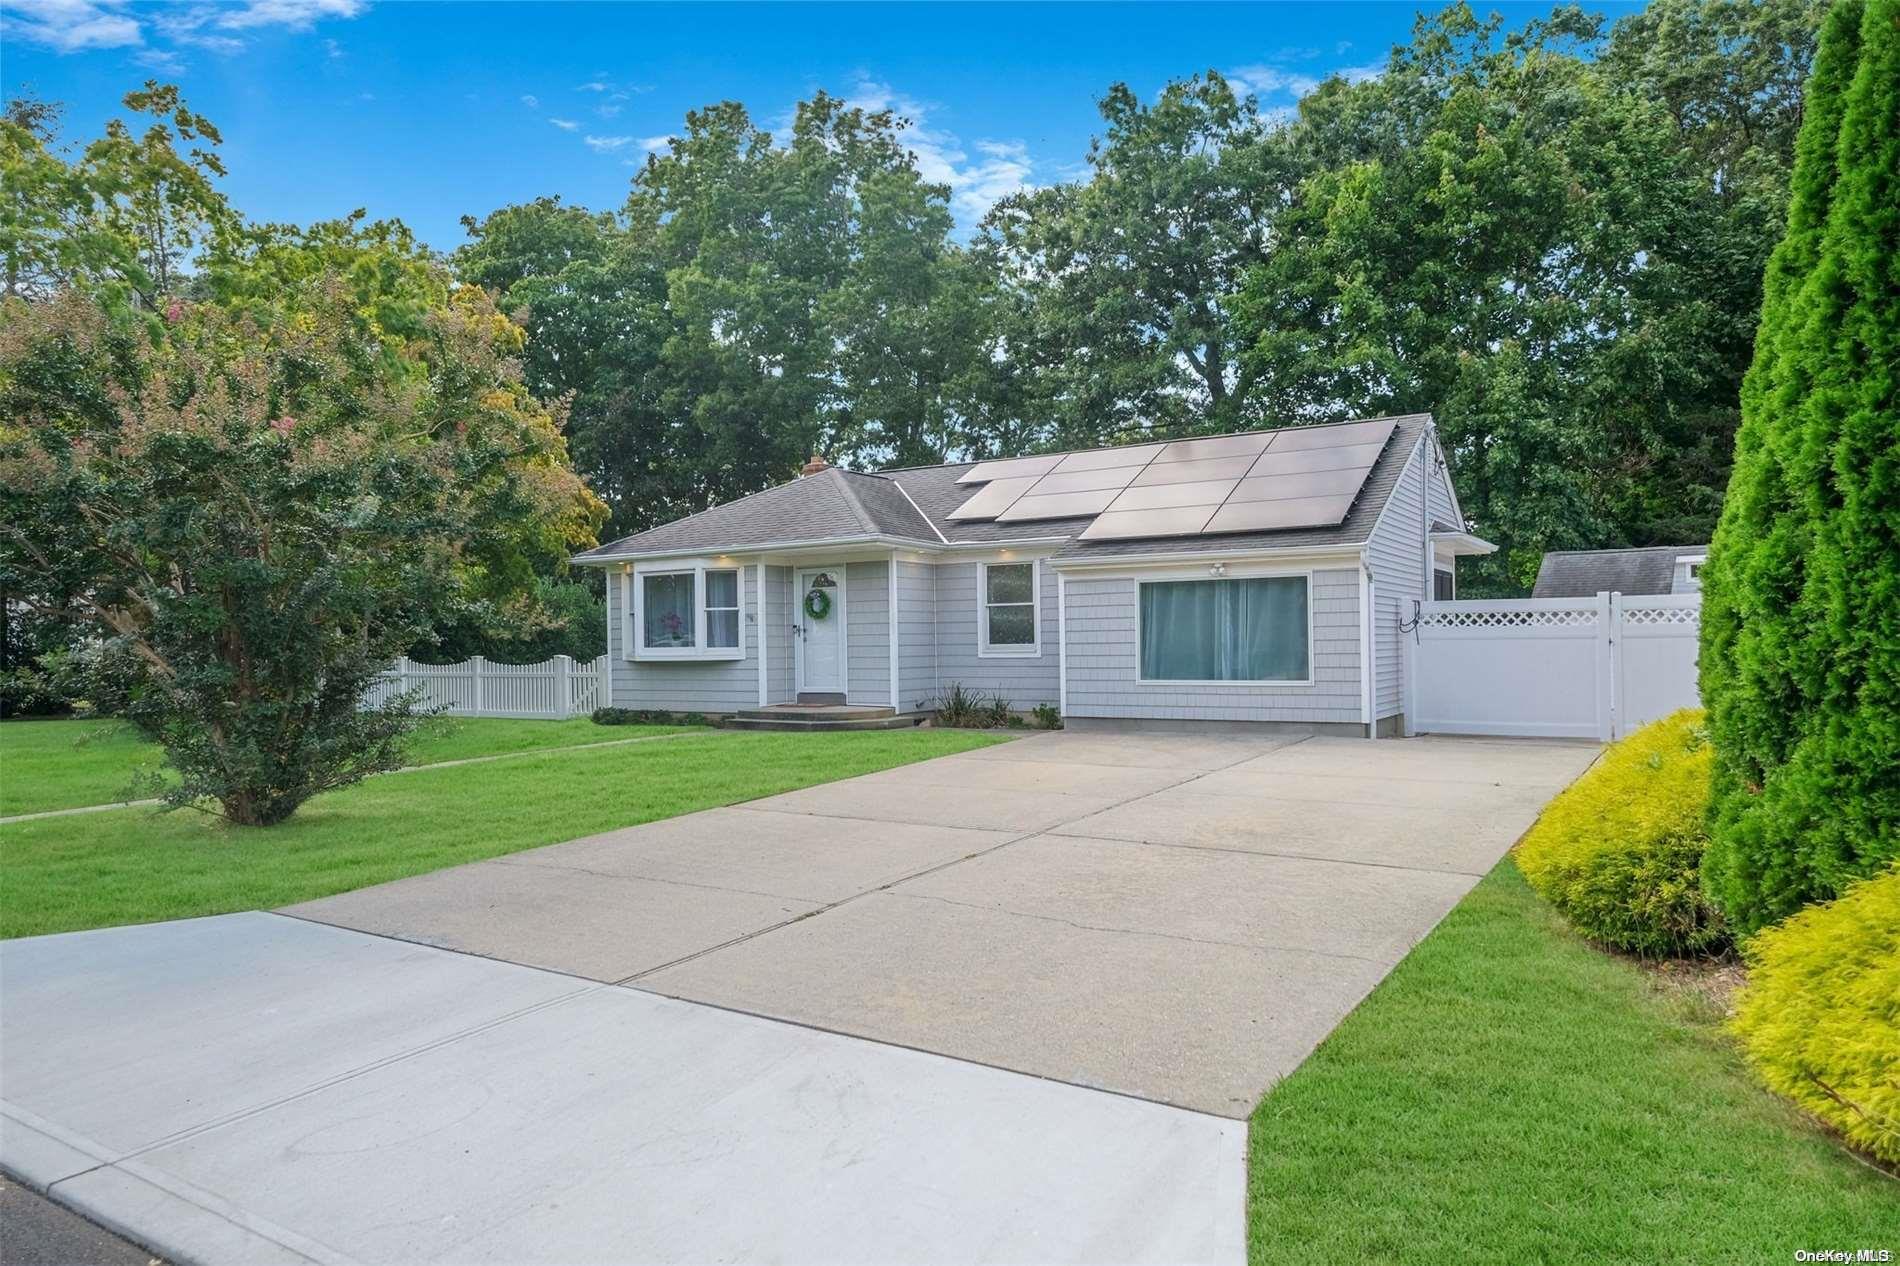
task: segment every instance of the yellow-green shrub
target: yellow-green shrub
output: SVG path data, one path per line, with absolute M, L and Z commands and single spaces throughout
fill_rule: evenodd
M 1810 907 L 1754 936 L 1744 948 L 1751 969 L 1733 1023 L 1750 1061 L 1767 1084 L 1839 1130 L 1850 1142 L 1884 1160 L 1900 1163 L 1900 868 L 1856 885 L 1835 901 Z
M 1587 937 L 1644 956 L 1686 955 L 1709 949 L 1726 937 L 1719 915 L 1703 895 L 1698 871 L 1705 844 L 1711 753 L 1701 712 L 1687 709 L 1648 725 L 1609 748 L 1593 767 L 1551 802 L 1515 851 L 1517 863 L 1533 887 Z

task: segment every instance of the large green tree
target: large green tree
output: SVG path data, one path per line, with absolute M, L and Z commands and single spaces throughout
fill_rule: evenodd
M 1706 571 L 1701 676 L 1716 752 L 1712 842 L 1704 863 L 1705 883 L 1732 923 L 1746 933 L 1842 890 L 1900 857 L 1900 4 L 1893 0 L 1835 0 L 1809 83 L 1787 232 L 1770 263 L 1755 358 L 1744 387 L 1734 473 Z
M 1269 257 L 1275 211 L 1287 194 L 1294 164 L 1263 126 L 1257 105 L 1213 72 L 1169 85 L 1150 103 L 1118 83 L 1099 102 L 1106 133 L 1090 146 L 1088 179 L 1021 193 L 1000 201 L 985 221 L 981 249 L 1014 301 L 1001 303 L 1004 354 L 997 372 L 1015 381 L 1016 401 L 1040 440 L 1056 448 L 1098 444 L 1152 432 L 1167 435 L 1239 429 L 1262 422 L 1260 365 L 1243 358 L 1245 331 L 1238 325 L 1232 303 L 1246 273 Z
M 414 722 L 407 699 L 364 709 L 367 685 L 447 614 L 515 600 L 533 581 L 533 568 L 592 540 L 598 505 L 568 467 L 556 419 L 525 390 L 514 367 L 521 331 L 468 287 L 401 341 L 366 325 L 345 279 L 322 273 L 306 283 L 293 312 L 260 321 L 213 304 L 169 303 L 159 328 L 111 312 L 75 290 L 36 304 L 9 298 L 0 315 L 0 579 L 38 614 L 69 621 L 102 644 L 100 683 L 122 698 L 125 714 L 162 743 L 178 778 L 164 795 L 174 806 L 210 799 L 236 824 L 272 825 L 313 795 L 400 763 L 400 740 Z
M 1725 36 L 1707 25 L 1676 33 L 1676 51 L 1701 50 L 1704 78 L 1671 80 L 1678 102 L 1648 86 L 1649 66 L 1594 58 L 1606 46 L 1601 21 L 1569 8 L 1510 32 L 1459 4 L 1421 22 L 1380 78 L 1357 84 L 1330 83 L 1306 99 L 1287 138 L 1312 167 L 1275 223 L 1280 244 L 1251 274 L 1236 304 L 1251 333 L 1248 355 L 1270 413 L 1287 419 L 1427 410 L 1437 415 L 1467 513 L 1505 548 L 1470 575 L 1472 591 L 1521 592 L 1545 549 L 1700 540 L 1713 526 L 1734 419 L 1734 397 L 1759 288 L 1752 278 L 1778 224 L 1792 105 L 1773 98 L 1777 78 L 1713 49 Z M 1703 119 L 1704 100 L 1735 90 L 1708 65 L 1718 62 L 1759 83 L 1753 114 L 1720 127 Z M 1766 191 L 1736 210 L 1736 172 L 1767 173 Z M 1777 44 L 1765 65 L 1806 64 L 1804 44 Z M 1786 29 L 1802 31 L 1800 0 L 1784 0 Z
M 821 93 L 800 106 L 784 139 L 755 124 L 742 106 L 729 102 L 692 112 L 664 152 L 649 157 L 619 214 L 595 213 L 547 198 L 466 221 L 471 238 L 454 256 L 461 278 L 493 289 L 528 325 L 528 379 L 544 396 L 571 395 L 575 459 L 613 509 L 612 531 L 633 531 L 788 478 L 812 452 L 864 464 L 934 461 L 966 442 L 969 429 L 959 401 L 984 387 L 985 276 L 952 241 L 947 188 L 924 181 L 902 140 L 903 121 L 888 112 L 866 112 Z

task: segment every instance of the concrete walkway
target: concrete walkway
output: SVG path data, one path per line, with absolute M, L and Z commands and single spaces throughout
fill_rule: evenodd
M 1595 749 L 1561 744 L 1445 740 L 1284 742 L 1059 733 L 383 885 L 290 909 L 0 944 L 1 1164 L 170 1256 L 205 1261 L 1243 1261 L 1244 1116 L 1486 871 Z

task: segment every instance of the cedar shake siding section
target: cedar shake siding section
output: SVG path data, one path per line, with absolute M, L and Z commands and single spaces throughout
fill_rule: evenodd
M 1292 686 L 1236 682 L 1207 685 L 1138 683 L 1137 577 L 1071 577 L 1067 586 L 1068 713 L 1072 717 L 1147 720 L 1190 720 L 1300 724 L 1362 724 L 1357 571 L 1343 568 L 1313 571 L 1310 598 L 1312 623 L 1311 686 Z
M 851 562 L 845 565 L 847 641 L 847 700 L 848 704 L 886 707 L 890 705 L 889 610 L 889 561 Z
M 1374 584 L 1375 718 L 1382 719 L 1403 713 L 1404 636 L 1400 624 L 1411 617 L 1414 602 L 1430 597 L 1424 588 L 1429 513 L 1426 507 L 1429 443 L 1420 443 L 1408 459 L 1367 545 L 1367 561 Z
M 968 690 L 1003 696 L 1016 711 L 1027 711 L 1039 704 L 1057 705 L 1060 693 L 1057 635 L 1057 578 L 1046 558 L 1038 566 L 1039 653 L 1033 656 L 981 656 L 977 588 L 981 565 L 971 562 L 937 564 L 936 602 L 937 692 L 942 693 L 958 682 Z M 1009 562 L 1025 562 L 1029 559 L 1013 558 Z M 913 693 L 905 686 L 907 699 Z

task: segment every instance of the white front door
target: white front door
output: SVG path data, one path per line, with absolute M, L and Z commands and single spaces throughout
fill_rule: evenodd
M 798 632 L 797 689 L 802 693 L 844 693 L 846 689 L 846 644 L 844 568 L 838 567 L 799 569 L 794 596 Z M 814 614 L 808 602 L 808 595 L 821 592 L 830 602 L 822 617 Z

